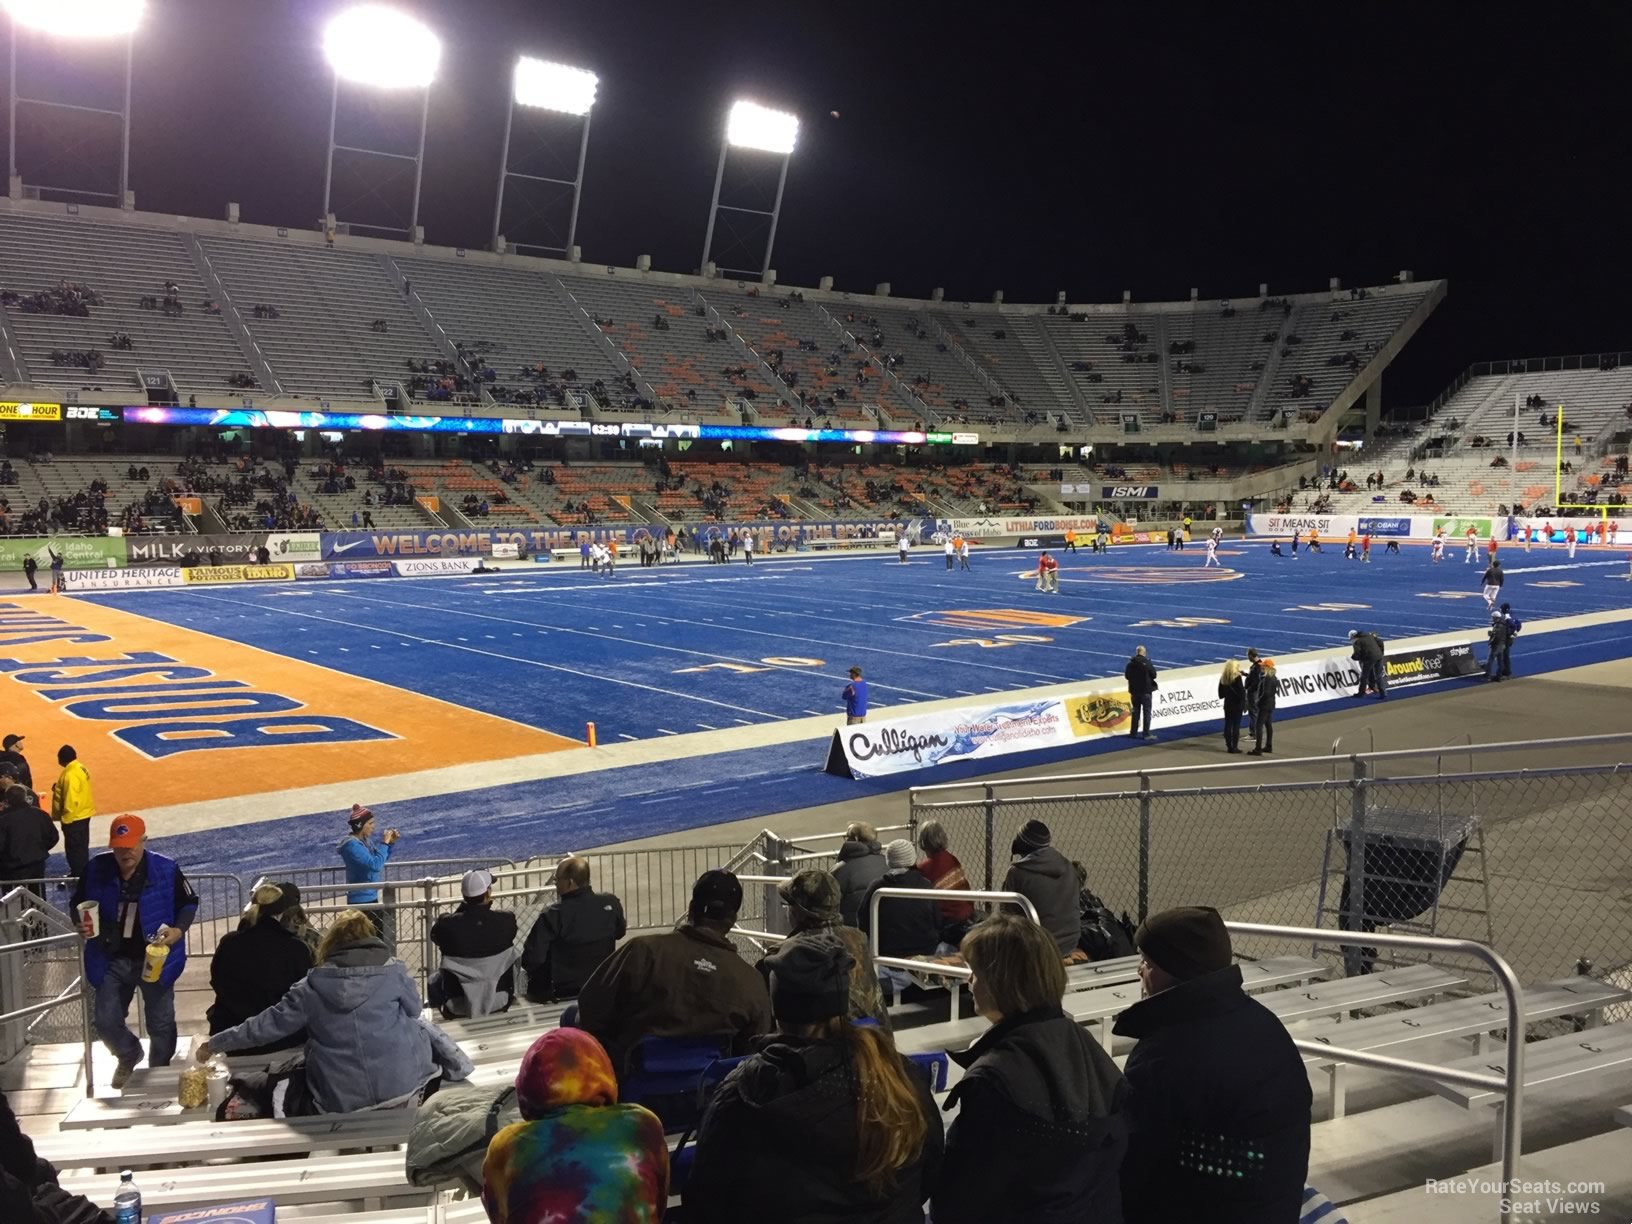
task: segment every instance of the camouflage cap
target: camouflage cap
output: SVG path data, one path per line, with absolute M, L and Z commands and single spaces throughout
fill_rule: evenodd
M 841 888 L 835 876 L 830 872 L 823 870 L 804 870 L 777 888 L 781 898 L 790 906 L 814 915 L 839 914 L 840 910 Z

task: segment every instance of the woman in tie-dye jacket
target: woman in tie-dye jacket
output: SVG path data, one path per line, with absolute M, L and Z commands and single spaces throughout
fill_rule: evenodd
M 668 1198 L 668 1150 L 661 1121 L 641 1105 L 618 1103 L 616 1076 L 605 1050 L 593 1036 L 583 1030 L 563 1028 L 540 1035 L 525 1054 L 516 1078 L 517 1102 L 524 1120 L 501 1129 L 490 1142 L 484 1163 L 482 1201 L 493 1224 L 589 1224 L 603 1221 L 624 1224 L 661 1224 Z

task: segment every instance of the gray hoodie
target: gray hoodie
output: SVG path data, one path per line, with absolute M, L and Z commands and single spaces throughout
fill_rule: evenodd
M 1046 845 L 1013 862 L 1001 888 L 1026 896 L 1036 908 L 1040 924 L 1054 939 L 1063 958 L 1076 947 L 1080 938 L 1080 919 L 1078 903 L 1079 884 L 1074 867 L 1059 851 Z
M 390 958 L 383 941 L 373 936 L 341 947 L 294 986 L 271 1008 L 210 1038 L 211 1048 L 225 1052 L 267 1045 L 304 1028 L 308 1035 L 305 1051 L 308 1083 L 322 1113 L 345 1113 L 394 1102 L 414 1092 L 439 1072 L 450 1081 L 466 1079 L 474 1066 L 448 1035 L 421 1020 L 422 999 L 402 961 Z

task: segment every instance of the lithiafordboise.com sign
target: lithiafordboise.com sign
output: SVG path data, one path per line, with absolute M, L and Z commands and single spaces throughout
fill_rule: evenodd
M 830 741 L 825 771 L 839 776 L 864 778 L 916 771 L 954 762 L 1000 757 L 1020 752 L 1067 746 L 1090 737 L 1127 732 L 1131 722 L 1131 697 L 1118 681 L 1106 681 L 1080 694 L 984 707 L 966 708 L 836 729 Z M 1360 677 L 1358 663 L 1335 652 L 1331 656 L 1275 667 L 1278 709 L 1315 704 L 1355 695 Z M 1462 641 L 1389 654 L 1386 659 L 1388 684 L 1409 685 L 1475 675 L 1481 672 L 1472 642 Z M 1215 676 L 1208 675 L 1162 683 L 1152 699 L 1152 728 L 1161 729 L 1223 719 Z

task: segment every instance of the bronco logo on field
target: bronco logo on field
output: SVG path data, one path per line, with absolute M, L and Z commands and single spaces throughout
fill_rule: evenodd
M 1000 630 L 1031 627 L 1064 628 L 1080 623 L 1089 618 L 1018 609 L 955 609 L 920 613 L 898 618 L 899 621 L 924 623 L 962 629 L 981 629 Z

